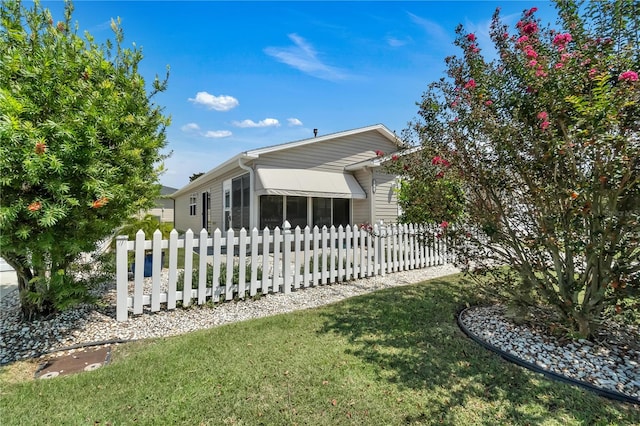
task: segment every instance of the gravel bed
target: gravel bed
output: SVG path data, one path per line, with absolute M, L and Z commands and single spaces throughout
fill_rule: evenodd
M 416 270 L 407 271 L 343 283 L 313 287 L 298 290 L 286 295 L 279 293 L 265 295 L 259 298 L 218 303 L 214 305 L 193 306 L 185 309 L 180 308 L 152 313 L 146 311 L 143 315 L 130 316 L 127 322 L 117 322 L 115 312 L 115 283 L 108 283 L 99 291 L 106 306 L 82 305 L 57 315 L 50 319 L 34 321 L 30 323 L 21 321 L 17 293 L 7 294 L 0 302 L 0 328 L 2 335 L 0 342 L 0 365 L 23 359 L 37 357 L 42 354 L 76 345 L 113 340 L 132 340 L 175 335 L 228 323 L 316 307 L 380 289 L 410 284 L 459 272 L 452 264 Z
M 507 353 L 537 366 L 542 369 L 576 380 L 589 383 L 602 389 L 618 392 L 640 401 L 640 330 L 631 327 L 623 328 L 614 324 L 608 324 L 597 338 L 595 343 L 583 339 L 575 341 L 553 336 L 534 324 L 516 324 L 505 317 L 505 309 L 502 305 L 501 306 L 476 307 L 463 311 L 459 319 L 471 334 Z

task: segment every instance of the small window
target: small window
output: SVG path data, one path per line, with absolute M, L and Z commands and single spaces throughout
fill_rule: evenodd
M 192 216 L 196 215 L 197 197 L 197 193 L 191 193 L 189 197 L 189 211 L 191 216 Z

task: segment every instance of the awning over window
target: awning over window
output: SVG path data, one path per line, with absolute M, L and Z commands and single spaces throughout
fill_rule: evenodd
M 256 171 L 256 195 L 282 195 L 311 197 L 334 198 L 365 199 L 366 194 L 353 175 L 323 171 L 299 169 L 287 169 L 263 167 L 258 167 Z

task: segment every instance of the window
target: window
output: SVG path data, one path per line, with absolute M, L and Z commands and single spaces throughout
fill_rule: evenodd
M 298 225 L 301 229 L 307 226 L 308 221 L 307 216 L 307 197 L 291 196 L 286 196 L 286 205 L 285 218 L 290 224 L 292 229 L 295 229 Z
M 283 222 L 283 196 L 275 195 L 265 195 L 260 197 L 260 229 L 264 229 L 266 227 L 272 229 L 276 227 L 281 227 Z
M 248 229 L 250 225 L 249 223 L 250 217 L 250 184 L 249 173 L 234 179 L 231 181 L 231 224 L 234 230 L 239 230 L 242 228 Z M 226 202 L 226 193 L 225 195 L 225 204 Z
M 321 228 L 324 226 L 330 227 L 332 222 L 332 217 L 331 213 L 332 203 L 330 198 L 313 198 L 313 225 Z
M 313 198 L 313 225 L 320 228 L 324 226 L 330 227 L 332 225 L 337 227 L 341 225 L 344 227 L 350 223 L 350 208 L 351 204 L 349 199 L 336 198 L 332 199 L 328 198 Z
M 350 223 L 350 200 L 341 198 L 339 199 L 333 199 L 333 217 L 332 224 L 336 226 L 336 227 L 341 225 L 344 227 Z
M 192 216 L 196 215 L 197 197 L 197 193 L 191 193 L 189 197 L 189 212 L 190 216 Z

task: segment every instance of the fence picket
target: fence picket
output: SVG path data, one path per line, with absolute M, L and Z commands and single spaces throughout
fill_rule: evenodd
M 283 277 L 282 292 L 285 294 L 289 294 L 291 291 L 291 251 L 292 235 L 289 222 L 285 221 L 283 232 L 283 266 L 282 273 Z
M 161 259 L 162 253 L 161 245 L 162 243 L 162 234 L 160 230 L 156 230 L 153 235 L 152 250 L 152 288 L 151 307 L 151 311 L 155 312 L 160 310 L 160 296 L 161 278 L 160 273 L 162 265 Z
M 240 299 L 244 299 L 246 290 L 246 247 L 247 249 L 246 237 L 247 233 L 245 227 L 240 230 L 238 246 L 239 246 L 239 271 L 238 290 L 237 294 Z
M 301 285 L 301 262 L 302 258 L 300 250 L 301 242 L 302 240 L 300 227 L 296 226 L 294 233 L 294 270 L 293 268 L 294 288 L 299 289 Z
M 192 290 L 192 280 L 193 260 L 193 231 L 190 229 L 188 229 L 185 235 L 185 259 L 184 263 L 183 284 L 183 306 L 188 306 L 191 304 Z
M 226 241 L 226 267 L 225 286 L 225 300 L 233 300 L 233 283 L 234 263 L 234 259 L 233 257 L 235 249 L 235 235 L 234 231 L 231 227 L 227 232 Z
M 273 262 L 272 285 L 272 292 L 276 293 L 280 291 L 280 274 L 281 262 L 280 258 L 281 252 L 281 232 L 279 227 L 275 227 L 273 235 Z
M 324 284 L 327 283 L 329 275 L 328 274 L 327 264 L 328 262 L 328 245 L 327 247 L 328 239 L 328 231 L 326 226 L 323 226 L 321 234 L 322 256 L 322 260 L 321 279 L 320 284 Z
M 320 237 L 320 232 L 318 227 L 314 225 L 313 232 L 313 260 L 312 267 L 313 271 L 312 272 L 313 276 L 312 281 L 312 285 L 314 286 L 318 285 L 321 278 L 320 272 L 320 265 L 318 255 L 319 257 Z
M 341 224 L 338 228 L 337 238 L 338 238 L 337 242 L 338 260 L 338 281 L 346 281 L 345 276 L 345 268 L 344 261 L 345 257 L 344 250 L 344 229 Z
M 331 226 L 329 232 L 330 230 L 329 237 L 329 283 L 333 283 L 337 282 L 337 278 L 336 257 L 336 248 L 335 244 L 337 236 L 336 230 L 335 226 Z
M 220 279 L 221 266 L 220 268 L 221 261 L 222 233 L 219 229 L 215 229 L 213 237 L 213 257 L 212 292 L 212 298 L 214 302 L 218 302 L 221 294 Z
M 345 273 L 345 281 L 348 281 L 352 279 L 353 270 L 352 265 L 353 265 L 352 261 L 353 257 L 352 248 L 352 229 L 350 225 L 345 226 L 345 256 L 346 260 Z
M 262 293 L 267 294 L 269 287 L 269 264 L 270 252 L 269 248 L 270 240 L 270 232 L 267 226 L 263 229 L 262 248 L 262 255 L 263 267 L 261 285 L 262 283 Z
M 199 234 L 198 246 L 199 248 L 199 260 L 198 291 L 198 304 L 200 305 L 206 303 L 207 271 L 207 265 L 206 261 L 207 255 L 207 239 L 208 235 L 206 229 L 202 229 Z
M 133 300 L 134 304 L 133 309 L 133 314 L 141 314 L 143 311 L 143 287 L 145 259 L 145 252 L 144 248 L 145 244 L 145 234 L 141 229 L 136 233 L 135 244 L 135 258 L 134 262 L 135 266 L 134 273 L 134 291 Z
M 175 229 L 171 231 L 169 238 L 168 260 L 169 268 L 168 279 L 167 296 L 167 309 L 171 310 L 176 308 L 177 270 L 178 248 L 178 233 Z
M 310 266 L 311 257 L 310 244 L 311 235 L 309 226 L 306 226 L 304 230 L 304 265 L 303 286 L 307 287 L 311 285 Z
M 251 249 L 251 275 L 250 294 L 251 298 L 257 294 L 258 281 L 257 277 L 258 273 L 258 259 L 259 233 L 257 228 L 253 228 L 250 239 Z

